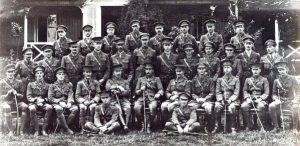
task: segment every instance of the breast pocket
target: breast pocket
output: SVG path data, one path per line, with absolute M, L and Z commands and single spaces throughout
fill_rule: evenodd
M 122 64 L 124 69 L 127 69 L 129 65 L 129 60 L 122 60 Z

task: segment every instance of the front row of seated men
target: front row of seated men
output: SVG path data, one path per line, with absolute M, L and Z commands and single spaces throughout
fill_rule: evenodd
M 146 61 L 145 66 L 145 76 L 138 78 L 135 90 L 134 112 L 138 123 L 146 132 L 151 132 L 151 128 L 155 118 L 160 99 L 165 95 L 168 99 L 161 103 L 161 110 L 163 122 L 166 130 L 175 130 L 179 133 L 198 132 L 200 127 L 198 120 L 197 113 L 197 108 L 204 108 L 206 115 L 206 120 L 205 131 L 215 133 L 220 131 L 221 123 L 221 115 L 225 109 L 229 117 L 231 132 L 236 134 L 238 109 L 241 109 L 245 122 L 246 130 L 252 130 L 253 128 L 249 113 L 250 108 L 256 109 L 258 118 L 261 122 L 261 126 L 264 127 L 264 122 L 268 109 L 274 127 L 274 131 L 279 131 L 281 126 L 279 124 L 278 119 L 283 109 L 290 109 L 293 113 L 293 129 L 297 128 L 299 115 L 298 110 L 299 106 L 297 93 L 299 89 L 296 79 L 288 74 L 288 67 L 286 62 L 278 62 L 275 64 L 278 70 L 279 74 L 278 78 L 274 81 L 273 88 L 271 95 L 272 100 L 270 105 L 268 100 L 269 94 L 269 85 L 268 80 L 260 75 L 262 63 L 255 63 L 251 65 L 252 76 L 246 79 L 242 91 L 240 89 L 241 85 L 239 78 L 232 75 L 232 68 L 233 62 L 229 60 L 222 60 L 223 77 L 218 78 L 215 86 L 212 78 L 207 75 L 208 65 L 204 63 L 199 63 L 197 67 L 197 75 L 190 81 L 184 76 L 184 65 L 176 65 L 176 78 L 171 80 L 164 94 L 163 87 L 160 78 L 154 76 L 154 68 L 152 63 Z M 65 67 L 60 67 L 55 70 L 56 80 L 53 84 L 47 84 L 44 80 L 44 74 L 45 68 L 37 65 L 34 69 L 35 81 L 29 83 L 27 87 L 26 96 L 23 96 L 24 86 L 21 81 L 17 80 L 14 75 L 15 69 L 15 65 L 7 65 L 5 69 L 6 71 L 6 78 L 0 81 L 1 93 L 1 102 L 10 136 L 13 136 L 13 131 L 11 111 L 15 110 L 17 105 L 21 115 L 21 135 L 23 134 L 27 113 L 30 113 L 30 118 L 35 131 L 34 135 L 38 135 L 39 131 L 37 111 L 44 111 L 45 113 L 42 134 L 47 136 L 47 130 L 51 117 L 53 111 L 55 111 L 58 123 L 69 135 L 74 133 L 70 127 L 76 123 L 76 117 L 79 113 L 80 132 L 89 131 L 106 134 L 114 132 L 122 127 L 128 131 L 128 125 L 131 114 L 130 99 L 130 86 L 128 82 L 122 78 L 122 65 L 114 65 L 112 78 L 108 80 L 104 91 L 101 91 L 99 82 L 92 78 L 92 66 L 87 65 L 83 67 L 83 74 L 84 78 L 78 82 L 76 89 L 75 96 L 73 90 L 73 84 L 69 81 Z M 150 111 L 147 117 L 147 126 L 144 125 L 143 110 L 145 102 Z M 211 131 L 206 128 L 213 123 L 216 123 Z M 65 114 L 69 114 L 66 119 Z

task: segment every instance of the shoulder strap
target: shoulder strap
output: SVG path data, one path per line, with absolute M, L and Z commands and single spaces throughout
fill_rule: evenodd
M 7 86 L 14 90 L 16 90 L 14 88 L 3 79 L 2 79 Z
M 190 66 L 187 62 L 185 58 L 184 61 L 186 65 L 187 65 L 190 71 L 192 71 L 191 67 Z
M 133 37 L 132 32 L 130 35 L 134 41 L 136 43 L 137 43 L 136 39 Z
M 251 84 L 252 84 L 255 89 L 259 89 L 254 83 L 252 78 L 249 79 Z
M 220 78 L 223 82 L 228 89 L 229 87 L 229 86 L 225 81 L 223 78 Z
M 53 72 L 53 70 L 50 66 L 46 61 L 45 59 L 44 61 L 45 63 L 48 68 Z
M 163 56 L 159 56 L 159 57 L 166 66 L 170 69 L 171 68 L 162 57 Z
M 92 55 L 95 59 L 98 65 L 101 66 L 101 64 L 93 53 L 91 53 Z
M 106 37 L 104 39 L 108 46 L 110 47 L 111 46 Z
M 77 68 L 71 59 L 69 55 L 67 57 L 72 65 L 77 71 L 78 69 Z

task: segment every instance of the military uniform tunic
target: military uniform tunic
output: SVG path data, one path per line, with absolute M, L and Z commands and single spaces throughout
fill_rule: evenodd
M 38 65 L 40 65 L 44 67 L 45 68 L 44 75 L 45 73 L 44 78 L 47 83 L 53 83 L 55 80 L 55 75 L 54 70 L 60 66 L 60 61 L 57 59 L 53 57 L 53 58 L 50 59 L 52 60 L 47 60 L 46 58 L 38 62 Z
M 97 80 L 91 79 L 89 81 L 86 79 L 81 79 L 77 84 L 76 92 L 75 96 L 75 100 L 79 103 L 82 103 L 86 101 L 90 101 L 92 100 L 96 103 L 97 103 L 101 100 L 100 99 L 99 95 L 101 91 L 100 89 L 99 82 Z
M 206 63 L 208 66 L 208 74 L 212 79 L 213 77 L 213 79 L 215 82 L 220 75 L 221 71 L 220 63 L 220 59 L 215 57 L 212 55 L 210 56 L 206 55 L 202 58 L 200 58 L 199 62 Z
M 72 39 L 65 37 L 64 38 L 60 38 L 54 42 L 53 47 L 54 45 L 55 52 L 55 56 L 59 58 L 60 59 L 64 56 L 68 55 L 69 53 L 70 52 L 68 43 L 73 41 L 72 40 Z
M 156 60 L 157 60 L 156 69 L 157 74 L 161 80 L 162 82 L 163 88 L 166 89 L 171 79 L 175 78 L 175 69 L 174 65 L 178 62 L 178 55 L 176 54 L 171 53 L 169 56 L 169 57 L 164 53 L 162 53 L 162 54 L 158 56 Z
M 218 32 L 213 32 L 213 34 L 211 35 L 208 33 L 207 33 L 203 35 L 201 35 L 200 40 L 200 42 L 199 47 L 201 56 L 204 56 L 205 52 L 204 54 L 205 43 L 208 42 L 213 42 L 215 46 L 217 51 L 215 56 L 217 57 L 219 56 L 222 51 L 223 53 L 223 40 L 222 35 L 217 33 Z
M 148 47 L 146 48 L 141 48 L 134 50 L 133 55 L 133 62 L 135 70 L 135 80 L 136 80 L 140 77 L 144 76 L 145 73 L 144 68 L 145 67 L 144 64 L 146 60 L 148 60 L 155 61 L 156 57 L 155 52 L 152 48 Z
M 82 55 L 78 54 L 75 56 L 74 56 L 71 54 L 68 55 L 63 57 L 61 62 L 61 66 L 66 68 L 66 72 L 68 76 L 69 79 L 74 86 L 74 90 L 75 90 L 77 83 L 82 77 L 82 65 L 84 65 L 84 57 Z
M 186 57 L 182 59 L 179 60 L 179 63 L 184 65 L 185 67 L 185 76 L 189 79 L 187 80 L 192 80 L 193 78 L 197 73 L 197 65 L 199 62 L 199 58 L 196 56 L 191 57 L 193 58 L 186 58 Z
M 80 51 L 81 55 L 85 56 L 89 53 L 93 51 L 94 47 L 93 45 L 94 41 L 92 40 L 90 39 L 92 38 L 85 38 L 81 40 L 78 42 L 78 43 L 80 50 L 79 48 L 79 53 Z
M 107 80 L 109 78 L 110 74 L 110 61 L 108 55 L 102 52 L 98 53 L 94 51 L 93 51 L 86 56 L 85 65 L 93 65 L 92 70 L 94 78 L 98 80 L 102 79 Z
M 114 42 L 117 37 L 114 35 L 112 36 L 104 36 L 103 41 L 102 51 L 110 56 L 113 54 L 115 54 L 117 50 L 115 45 Z
M 124 52 L 116 52 L 115 54 L 111 56 L 112 66 L 117 64 L 121 64 L 122 66 L 122 76 L 123 78 L 128 80 L 130 82 L 132 81 L 134 72 L 133 63 L 133 61 L 131 55 L 127 54 Z
M 36 62 L 29 61 L 23 60 L 16 62 L 16 67 L 14 68 L 16 68 L 15 72 L 16 70 L 16 75 L 19 75 L 21 80 L 24 84 L 26 87 L 28 83 L 34 80 L 33 68 L 36 66 Z
M 160 55 L 162 52 L 162 39 L 166 37 L 168 37 L 163 34 L 161 35 L 155 35 L 154 37 L 150 38 L 149 43 L 149 47 L 153 48 L 156 52 L 156 55 Z
M 173 46 L 172 49 L 174 53 L 178 53 L 180 60 L 182 57 L 183 59 L 185 54 L 184 50 L 183 45 L 187 43 L 189 43 L 193 44 L 194 52 L 194 54 L 198 54 L 199 52 L 198 46 L 196 41 L 195 37 L 190 34 L 181 34 L 177 36 L 174 40 Z
M 136 34 L 132 32 L 130 33 L 127 35 L 126 34 L 125 41 L 125 48 L 126 52 L 130 53 L 131 55 L 134 51 L 134 50 L 138 49 L 142 44 L 140 39 L 140 35 L 141 33 L 139 32 Z

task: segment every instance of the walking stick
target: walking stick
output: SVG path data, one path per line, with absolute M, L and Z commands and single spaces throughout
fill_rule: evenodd
M 123 117 L 124 114 L 122 110 L 122 106 L 121 105 L 118 97 L 116 93 L 114 93 L 115 96 L 117 100 L 118 104 L 120 108 L 120 115 L 119 113 L 120 120 L 124 127 L 127 126 Z
M 17 97 L 15 94 L 14 96 L 16 107 L 17 112 L 16 110 L 17 114 L 17 118 L 16 122 L 17 132 L 16 130 L 17 136 L 20 132 L 19 123 L 19 111 L 18 104 Z
M 143 108 L 144 116 L 144 130 L 148 129 L 147 128 L 147 121 L 146 116 L 147 118 L 146 113 L 146 100 L 145 93 L 143 90 L 143 102 L 144 110 Z
M 251 102 L 255 111 L 256 114 L 258 118 L 259 124 L 260 122 L 261 127 L 265 133 L 265 130 L 260 118 L 258 114 L 257 110 L 253 101 L 251 97 Z
M 280 98 L 279 89 L 277 90 L 280 103 L 279 108 L 280 106 L 280 111 L 281 117 L 280 115 L 282 122 L 282 127 L 285 132 L 285 125 L 283 116 L 282 105 Z
M 224 125 L 224 133 L 226 133 L 227 123 L 227 115 L 226 106 L 226 102 L 224 102 L 224 108 L 225 106 L 224 110 L 225 112 Z

